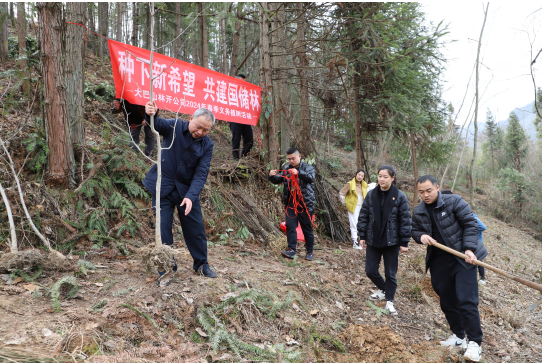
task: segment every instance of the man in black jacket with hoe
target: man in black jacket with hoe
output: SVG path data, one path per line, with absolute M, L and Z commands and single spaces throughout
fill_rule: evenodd
M 419 178 L 416 184 L 416 188 L 419 195 L 423 200 L 413 211 L 412 237 L 416 242 L 428 245 L 426 260 L 426 269 L 430 268 L 432 286 L 440 298 L 440 306 L 445 315 L 453 334 L 446 341 L 441 341 L 441 345 L 452 346 L 460 346 L 467 349 L 463 357 L 479 363 L 481 357 L 482 333 L 478 308 L 478 294 L 477 271 L 474 261 L 483 259 L 488 253 L 483 245 L 477 238 L 477 224 L 470 207 L 459 195 L 445 195 L 439 192 L 439 187 L 435 178 L 428 174 Z M 465 254 L 469 257 L 464 260 L 432 245 L 436 242 L 440 243 Z M 469 345 L 466 341 L 466 335 L 469 340 Z
M 288 250 L 280 253 L 285 257 L 292 259 L 297 255 L 297 234 L 296 229 L 299 222 L 305 238 L 306 252 L 305 259 L 309 261 L 313 260 L 314 237 L 312 223 L 315 205 L 314 187 L 315 171 L 311 165 L 301 161 L 301 156 L 299 152 L 294 146 L 287 150 L 287 155 L 289 163 L 284 166 L 284 171 L 271 170 L 268 179 L 274 184 L 278 184 L 283 183 L 284 187 L 283 192 L 283 203 L 287 206 L 286 213 L 286 223 L 288 246 Z

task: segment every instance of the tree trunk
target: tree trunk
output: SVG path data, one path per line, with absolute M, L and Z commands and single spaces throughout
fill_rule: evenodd
M 85 145 L 84 117 L 84 70 L 85 46 L 84 42 L 85 36 L 85 28 L 69 24 L 67 28 L 65 41 L 66 51 L 66 93 L 70 124 L 72 125 L 72 140 L 73 144 Z M 67 2 L 66 21 L 71 22 L 85 24 L 85 9 L 88 3 L 82 2 Z
M 176 19 L 176 31 L 175 35 L 176 37 L 180 35 L 181 33 L 181 17 L 180 13 L 181 11 L 181 7 L 179 2 L 177 2 L 176 5 L 176 14 L 177 12 Z M 181 59 L 182 55 L 181 54 L 182 41 L 182 37 L 178 37 L 176 41 L 176 45 L 175 54 L 174 58 L 179 59 Z
M 298 20 L 297 21 L 297 28 L 296 51 L 297 63 L 295 63 L 299 77 L 300 93 L 300 110 L 301 128 L 300 137 L 298 141 L 298 146 L 306 157 L 315 150 L 310 133 L 310 124 L 311 116 L 309 106 L 309 90 L 305 67 L 309 66 L 306 54 L 305 27 L 306 20 L 303 14 L 303 3 L 296 3 Z
M 414 188 L 413 192 L 412 209 L 413 209 L 415 205 L 416 205 L 418 200 L 418 196 L 416 186 L 416 182 L 418 179 L 418 168 L 416 154 L 416 148 L 414 134 L 412 131 L 410 134 L 411 144 L 411 148 L 413 164 L 414 172 Z
M 261 112 L 261 116 L 257 124 L 260 129 L 261 133 L 262 145 L 262 150 L 264 150 L 264 161 L 269 160 L 269 152 L 268 154 L 269 146 L 268 121 L 265 116 L 264 112 Z M 268 99 L 267 97 L 269 93 L 269 91 L 266 85 L 266 70 L 264 56 L 265 53 L 264 46 L 262 46 L 259 53 L 260 59 L 260 70 L 259 68 L 260 83 L 263 87 L 262 94 L 262 106 L 266 106 L 265 105 Z M 259 16 L 259 32 L 260 44 L 264 44 L 264 35 L 268 32 L 264 25 L 266 16 L 265 15 L 265 8 L 261 8 Z M 234 62 L 233 57 L 231 62 Z M 268 46 L 269 48 L 269 42 L 267 42 Z M 239 36 L 238 41 L 239 43 Z
M 94 33 L 96 32 L 95 18 L 95 14 L 94 3 L 90 2 L 89 4 L 88 2 L 88 25 L 89 31 L 87 34 L 87 38 L 89 42 L 89 46 L 94 55 L 98 54 L 97 53 L 98 45 L 97 40 L 98 42 L 97 37 Z
M 199 19 L 200 41 L 200 66 L 208 68 L 209 49 L 208 46 L 208 34 L 207 29 L 206 18 L 204 14 L 204 7 L 205 9 L 204 3 L 200 2 L 198 3 Z
M 134 2 L 132 4 L 132 28 L 131 43 L 132 45 L 137 47 L 138 45 L 138 26 L 137 22 L 138 14 L 138 3 Z
M 146 26 L 143 30 L 145 37 L 144 36 L 145 41 L 144 43 L 146 49 L 150 49 L 151 43 L 150 29 L 151 23 L 150 12 L 150 8 L 148 4 L 144 6 L 144 10 L 146 13 Z
M 13 7 L 14 2 L 9 2 L 9 16 L 11 20 L 11 27 L 14 28 L 15 26 L 14 5 Z
M 8 59 L 8 20 L 9 22 L 8 3 L 6 2 L 1 2 L 0 5 L 0 60 L 5 63 Z
M 44 100 L 45 121 L 49 151 L 49 176 L 47 180 L 52 185 L 59 185 L 65 187 L 75 187 L 74 172 L 74 159 L 65 80 L 66 64 L 64 44 L 65 21 L 62 16 L 62 3 L 37 3 L 42 61 L 42 69 Z
M 108 35 L 109 13 L 109 3 L 105 2 L 99 2 L 98 4 L 99 30 L 99 34 L 105 38 L 100 37 L 99 42 L 99 57 L 103 60 L 105 52 L 107 54 L 106 46 L 106 42 L 105 37 L 107 40 Z
M 123 2 L 118 2 L 117 5 L 117 20 L 116 39 L 117 41 L 122 42 L 122 27 L 123 21 L 122 23 L 123 6 Z
M 277 119 L 280 120 L 280 154 L 284 155 L 290 146 L 290 132 L 289 123 L 290 119 L 287 108 L 288 102 L 288 86 L 285 78 L 282 74 L 285 70 L 277 71 L 278 80 L 276 80 L 275 105 Z M 287 50 L 286 43 L 286 28 L 284 27 L 286 20 L 286 16 L 284 6 L 286 5 L 279 3 L 275 3 L 275 8 L 276 20 L 272 24 L 272 30 L 275 30 L 274 35 L 274 53 L 279 54 L 273 57 L 275 69 L 283 69 L 287 68 L 287 63 L 286 54 Z
M 242 16 L 242 9 L 243 3 L 239 2 L 237 7 L 237 11 L 235 25 L 235 31 L 233 35 L 232 47 L 231 60 L 231 65 L 229 75 L 231 76 L 235 76 L 238 69 L 237 65 L 238 63 L 237 59 L 238 59 L 239 44 L 240 36 L 241 23 L 240 19 Z M 262 44 L 262 42 L 259 43 Z
M 474 165 L 477 153 L 477 148 L 478 126 L 477 121 L 478 113 L 479 95 L 478 91 L 479 73 L 479 62 L 481 43 L 483 32 L 485 26 L 489 4 L 488 2 L 484 14 L 484 19 L 479 39 L 478 45 L 476 65 L 475 98 L 475 107 L 474 130 L 474 141 L 473 154 L 470 167 L 470 183 L 471 187 L 470 200 L 470 204 L 474 209 L 475 180 L 473 174 Z
M 222 70 L 220 71 L 224 74 L 227 74 L 228 68 L 227 50 L 226 29 L 226 16 L 221 17 L 221 24 L 222 56 Z
M 17 21 L 18 19 L 18 37 L 19 55 L 21 59 L 18 62 L 19 68 L 24 75 L 24 80 L 22 84 L 23 95 L 29 95 L 29 76 L 27 71 L 26 52 L 26 38 L 27 28 L 25 14 L 25 2 L 18 2 Z

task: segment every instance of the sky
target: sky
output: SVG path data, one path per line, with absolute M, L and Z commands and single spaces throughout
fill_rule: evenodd
M 534 100 L 534 85 L 530 74 L 531 48 L 534 57 L 542 46 L 542 2 L 532 0 L 500 1 L 491 1 L 481 43 L 479 91 L 480 96 L 478 122 L 485 122 L 487 107 L 491 110 L 498 121 L 505 120 L 513 109 L 527 105 Z M 454 106 L 457 113 L 465 96 L 464 104 L 455 122 L 462 125 L 468 117 L 468 111 L 475 96 L 475 77 L 474 66 L 476 61 L 478 41 L 483 23 L 485 2 L 442 1 L 422 2 L 422 9 L 426 14 L 426 19 L 436 24 L 442 21 L 449 26 L 449 33 L 445 38 L 447 44 L 442 51 L 448 61 L 443 76 L 444 83 L 443 98 Z M 534 68 L 537 86 L 541 86 L 541 77 L 537 70 L 543 69 L 543 52 L 537 60 Z M 471 77 L 467 94 L 466 89 Z

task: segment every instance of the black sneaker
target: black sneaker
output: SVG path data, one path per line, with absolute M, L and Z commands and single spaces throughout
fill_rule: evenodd
M 308 253 L 310 252 L 306 253 L 305 260 L 309 261 L 313 261 L 314 257 L 313 258 L 313 253 Z
M 290 259 L 294 259 L 294 258 L 297 254 L 298 253 L 294 250 L 290 248 L 286 251 L 282 251 L 281 254 L 282 256 Z
M 217 274 L 213 271 L 211 269 L 208 264 L 204 264 L 198 269 L 197 273 L 209 278 L 216 278 L 217 276 Z

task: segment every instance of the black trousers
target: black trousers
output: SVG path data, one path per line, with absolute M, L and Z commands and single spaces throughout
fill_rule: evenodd
M 477 268 L 467 269 L 458 262 L 454 256 L 437 256 L 431 259 L 429 265 L 431 276 L 431 281 L 433 288 L 440 298 L 440 306 L 446 317 L 452 332 L 462 340 L 467 334 L 468 339 L 481 345 L 483 334 L 481 328 L 478 306 L 479 301 L 477 275 Z
M 394 301 L 395 294 L 397 287 L 396 275 L 398 268 L 398 260 L 400 247 L 399 245 L 393 246 L 381 248 L 371 247 L 373 246 L 367 246 L 366 253 L 366 258 L 365 271 L 367 276 L 376 286 L 380 290 L 385 291 L 385 297 L 386 301 Z M 382 256 L 384 263 L 386 282 L 379 272 L 379 267 Z
M 142 127 L 145 135 L 145 141 L 146 147 L 144 151 L 145 155 L 150 156 L 155 149 L 155 136 L 152 132 L 150 125 L 133 127 L 134 126 L 130 125 L 130 133 L 134 143 L 131 144 L 131 148 L 137 151 L 138 146 L 140 142 L 140 134 Z
M 296 252 L 297 244 L 297 234 L 296 229 L 299 223 L 305 238 L 305 244 L 307 253 L 313 253 L 314 243 L 314 238 L 312 222 L 313 213 L 308 213 L 304 207 L 302 212 L 298 211 L 297 215 L 290 205 L 287 209 L 286 216 L 286 224 L 288 247 Z
M 230 127 L 232 134 L 232 151 L 234 159 L 240 159 L 240 152 L 241 150 L 241 157 L 245 157 L 249 153 L 252 148 L 253 144 L 253 131 L 251 125 L 240 124 L 231 122 Z M 243 148 L 240 150 L 240 144 L 243 137 Z
M 181 207 L 180 205 L 183 199 L 175 187 L 167 196 L 161 196 L 160 204 L 161 214 L 161 238 L 163 244 L 173 246 L 173 235 L 172 228 L 175 208 L 177 210 L 186 244 L 194 261 L 193 269 L 197 271 L 202 265 L 207 264 L 207 240 L 199 198 L 195 201 L 189 214 L 185 217 L 185 206 Z M 156 201 L 156 195 L 153 194 L 152 204 L 154 209 Z M 187 185 L 186 190 L 181 191 L 184 195 L 189 188 Z
M 485 280 L 485 268 L 482 266 L 477 266 L 479 273 L 481 279 L 484 280 Z

